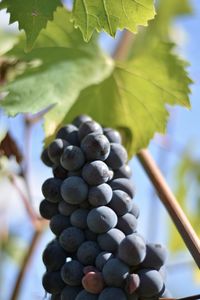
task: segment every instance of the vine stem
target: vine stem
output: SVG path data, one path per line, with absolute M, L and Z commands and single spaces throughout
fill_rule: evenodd
M 42 226 L 38 226 L 33 235 L 29 246 L 26 254 L 23 260 L 22 265 L 20 269 L 19 273 L 16 280 L 14 288 L 11 295 L 10 300 L 17 300 L 18 298 L 21 287 L 22 282 L 26 272 L 31 259 L 34 252 L 36 248 L 40 238 L 43 231 Z
M 41 221 L 38 218 L 38 217 L 31 205 L 28 199 L 19 186 L 18 187 L 17 181 L 14 175 L 10 173 L 8 177 L 13 186 L 18 193 L 21 198 L 28 215 L 35 229 L 36 227 L 37 229 L 38 223 Z
M 173 194 L 159 168 L 156 164 L 154 160 L 151 155 L 147 149 L 143 149 L 137 155 L 140 162 L 143 167 L 156 190 L 160 199 L 164 205 L 186 245 L 190 253 L 193 257 L 198 267 L 200 268 L 200 241 L 197 235 L 186 216 L 178 202 L 176 198 Z M 134 35 L 125 30 L 113 55 L 116 60 L 125 60 L 128 56 L 131 47 L 133 43 Z

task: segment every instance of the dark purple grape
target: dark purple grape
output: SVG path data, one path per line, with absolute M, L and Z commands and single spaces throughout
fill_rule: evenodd
M 53 233 L 57 236 L 59 236 L 64 229 L 66 229 L 71 226 L 70 219 L 70 218 L 61 214 L 56 214 L 58 215 L 53 216 L 50 222 L 50 228 Z
M 126 178 L 117 178 L 119 179 L 115 179 L 109 182 L 109 184 L 113 190 L 121 190 L 125 192 L 132 198 L 134 197 L 134 191 L 131 180 L 130 180 Z
M 68 143 L 77 146 L 79 146 L 78 129 L 77 127 L 71 124 L 68 124 L 60 129 L 57 134 L 56 137 L 68 141 Z
M 58 211 L 58 207 L 57 203 L 52 203 L 48 201 L 45 199 L 43 200 L 42 200 L 39 207 L 40 215 L 44 218 L 48 220 L 49 220 L 55 215 L 59 213 Z
M 83 166 L 85 162 L 85 158 L 83 153 L 81 149 L 80 148 L 76 146 L 70 145 L 64 149 L 63 153 L 60 159 L 60 162 L 63 168 L 69 171 L 74 171 L 78 170 Z
M 48 271 L 59 271 L 59 270 L 65 262 L 66 260 L 67 254 L 61 246 L 57 240 L 53 240 L 47 245 L 44 251 L 42 256 L 43 262 L 46 267 Z
M 49 144 L 48 149 L 47 147 L 49 157 L 54 164 L 59 164 L 60 162 L 60 158 L 63 152 L 65 147 L 68 146 L 69 146 L 69 144 L 68 142 L 64 140 L 59 138 L 60 139 L 56 139 Z
M 130 214 L 134 215 L 137 220 L 140 214 L 140 211 L 138 206 L 132 201 L 132 206 L 129 212 Z
M 42 151 L 41 155 L 41 159 L 44 164 L 49 167 L 52 167 L 53 165 L 53 163 L 49 157 L 47 149 L 46 148 Z
M 103 161 L 108 157 L 110 150 L 110 144 L 108 140 L 105 135 L 93 133 L 86 135 L 83 139 L 81 143 L 81 148 L 83 151 L 88 161 L 99 160 Z
M 104 280 L 108 286 L 117 287 L 123 287 L 124 283 L 125 280 L 129 273 L 129 267 L 125 263 L 120 260 L 116 258 L 112 258 L 111 260 L 110 258 L 104 266 L 102 272 L 103 274 Z
M 94 241 L 86 241 L 82 244 L 81 244 L 77 252 L 77 257 L 80 262 L 85 265 L 94 265 L 95 261 L 95 260 L 97 256 L 101 251 L 101 250 L 98 244 Z
M 126 213 L 126 214 L 118 218 L 118 222 L 116 227 L 122 231 L 125 235 L 129 235 L 135 232 L 137 227 L 137 220 L 134 215 L 130 214 L 131 213 Z
M 83 138 L 87 135 L 91 133 L 103 134 L 103 131 L 101 126 L 96 122 L 92 120 L 90 121 L 85 122 L 80 125 L 78 133 L 79 139 L 80 141 L 84 139 Z
M 61 214 L 65 216 L 70 216 L 78 207 L 78 205 L 76 205 L 70 204 L 63 200 L 61 201 L 60 201 L 58 205 L 58 209 Z
M 66 251 L 71 253 L 76 252 L 80 245 L 84 242 L 85 238 L 83 231 L 75 227 L 69 227 L 62 232 L 59 238 L 59 242 L 60 244 Z
M 127 165 L 123 165 L 123 166 L 119 168 L 119 169 L 114 172 L 114 175 L 113 179 L 122 178 L 127 178 L 127 179 L 131 178 L 132 173 L 131 172 L 131 168 Z
M 61 270 L 61 276 L 64 282 L 67 284 L 71 286 L 79 286 L 81 285 L 81 281 L 84 274 L 83 271 L 83 266 L 80 262 L 76 260 L 71 260 L 73 261 L 66 262 L 63 266 Z
M 122 142 L 120 133 L 116 130 L 111 128 L 104 128 L 103 130 L 105 135 L 108 139 L 110 143 L 118 143 L 120 144 Z
M 92 118 L 90 116 L 83 114 L 78 116 L 71 122 L 77 127 L 80 127 L 80 125 L 88 121 L 92 121 Z
M 121 300 L 127 300 L 127 297 L 124 291 L 120 288 L 110 287 L 108 287 L 104 289 L 100 294 L 98 300 L 110 300 L 114 299 Z
M 128 157 L 125 148 L 120 144 L 115 143 L 111 143 L 110 147 L 110 151 L 109 155 L 105 161 L 105 162 L 111 169 L 116 170 L 123 166 L 126 162 Z
M 89 190 L 88 196 L 88 200 L 91 205 L 95 207 L 106 205 L 109 203 L 112 197 L 113 193 L 111 188 L 108 184 L 104 183 L 103 184 L 96 186 L 90 187 Z
M 61 300 L 74 300 L 79 293 L 82 289 L 82 287 L 80 286 L 66 286 L 63 290 L 61 294 Z
M 97 240 L 102 250 L 108 251 L 109 252 L 113 252 L 117 251 L 118 248 L 120 244 L 125 237 L 124 233 L 116 228 L 112 228 L 107 232 L 98 236 Z
M 104 252 L 100 252 L 96 258 L 95 263 L 95 264 L 98 270 L 102 271 L 102 270 L 104 266 L 107 262 L 109 259 L 114 258 L 114 256 L 111 252 L 103 251 Z
M 96 300 L 100 299 L 98 297 L 98 295 L 90 293 L 84 290 L 83 290 L 76 296 L 75 300 Z
M 161 276 L 158 271 L 150 269 L 142 269 L 138 271 L 138 274 L 140 278 L 140 285 L 137 292 L 138 292 L 139 296 L 143 298 L 149 298 L 159 296 L 162 292 L 164 288 L 164 285 L 163 280 Z
M 72 226 L 74 226 L 81 229 L 86 229 L 87 227 L 87 218 L 89 211 L 89 210 L 81 208 L 80 208 L 76 210 L 71 214 L 70 219 Z
M 130 234 L 132 235 L 127 235 L 122 241 L 119 246 L 118 253 L 119 258 L 123 261 L 130 266 L 136 266 L 140 264 L 144 259 L 146 254 L 146 246 L 144 241 L 139 235 L 135 234 Z
M 43 183 L 42 188 L 42 192 L 45 198 L 49 201 L 53 203 L 56 203 L 62 200 L 62 199 L 60 192 L 60 188 L 62 183 L 62 180 L 55 178 L 49 178 Z
M 83 178 L 89 185 L 94 186 L 102 184 L 108 181 L 109 177 L 109 170 L 107 166 L 104 162 L 98 160 L 88 163 L 83 167 L 82 172 L 82 176 Z
M 112 211 L 109 207 L 103 206 L 99 206 L 101 207 L 93 208 L 89 213 L 87 219 L 87 223 L 90 230 L 96 233 L 104 233 L 116 226 L 117 222 L 117 217 L 113 210 Z
M 62 180 L 67 178 L 68 177 L 68 173 L 67 170 L 65 170 L 62 166 L 58 165 L 54 165 L 52 170 L 54 177 L 61 179 L 62 179 Z
M 141 267 L 146 268 L 152 268 L 158 270 L 163 266 L 166 260 L 167 254 L 166 248 L 159 244 L 154 244 L 150 243 L 146 245 L 146 254 L 145 258 L 142 263 Z
M 121 216 L 124 215 L 130 211 L 132 206 L 132 200 L 129 195 L 125 192 L 120 190 L 115 190 L 114 189 L 112 198 L 108 205 L 117 215 L 117 216 Z
M 57 294 L 61 292 L 65 286 L 65 284 L 62 279 L 59 271 L 55 272 L 47 272 L 43 275 L 42 282 L 44 288 L 46 292 L 53 294 Z
M 63 198 L 67 203 L 72 204 L 79 204 L 82 202 L 87 199 L 88 193 L 88 187 L 84 180 L 80 177 L 76 176 L 72 176 L 64 180 L 61 186 L 61 194 Z

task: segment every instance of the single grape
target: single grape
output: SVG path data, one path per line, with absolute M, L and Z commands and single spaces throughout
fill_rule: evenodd
M 68 141 L 68 143 L 74 145 L 79 146 L 78 129 L 77 127 L 71 124 L 69 124 L 65 126 L 60 129 L 57 134 L 56 137 Z
M 86 242 L 82 243 L 78 249 L 77 254 L 77 256 L 80 262 L 85 265 L 94 265 L 95 260 L 97 256 L 100 252 L 101 250 L 98 244 L 94 241 L 84 241 Z
M 114 258 L 114 255 L 112 253 L 105 251 L 101 252 L 100 252 L 96 258 L 95 263 L 96 266 L 98 270 L 102 271 L 102 270 L 104 266 L 107 262 L 109 259 Z
M 87 219 L 87 223 L 90 230 L 96 233 L 104 233 L 116 226 L 117 222 L 117 217 L 113 210 L 112 211 L 109 207 L 103 206 L 95 208 L 93 208 L 89 213 Z
M 114 172 L 114 176 L 113 179 L 122 178 L 127 178 L 127 179 L 131 178 L 132 173 L 131 172 L 131 168 L 127 165 L 126 164 L 124 165 Z
M 140 285 L 137 291 L 140 297 L 148 298 L 156 296 L 159 296 L 163 289 L 164 289 L 164 285 L 163 280 L 161 276 L 158 271 L 150 269 L 142 269 L 138 271 L 138 274 L 140 278 Z
M 97 240 L 102 250 L 103 250 L 111 252 L 115 252 L 118 248 L 121 242 L 125 237 L 124 233 L 118 229 L 114 228 L 112 228 L 107 232 L 98 236 Z
M 130 180 L 126 178 L 117 178 L 119 179 L 115 179 L 109 182 L 109 184 L 113 190 L 121 190 L 125 192 L 132 198 L 134 197 L 134 190 L 132 184 Z
M 81 149 L 80 148 L 76 146 L 70 145 L 64 149 L 63 153 L 60 159 L 60 162 L 63 168 L 69 171 L 74 171 L 78 170 L 82 167 L 85 162 L 85 158 L 83 153 Z
M 97 186 L 90 187 L 89 190 L 88 196 L 88 200 L 91 205 L 95 207 L 106 205 L 110 202 L 113 194 L 111 187 L 108 184 L 104 183 Z
M 78 294 L 82 289 L 82 287 L 80 286 L 68 286 L 70 285 L 66 286 L 65 287 L 62 291 L 61 294 L 61 300 L 74 300 Z
M 62 166 L 58 165 L 54 165 L 52 170 L 54 177 L 61 179 L 62 179 L 62 180 L 67 178 L 68 177 L 68 173 L 67 170 L 65 170 Z
M 76 210 L 71 214 L 70 220 L 72 225 L 73 226 L 77 227 L 81 229 L 86 229 L 87 227 L 87 218 L 89 211 L 89 210 L 81 208 Z
M 79 204 L 85 200 L 87 199 L 88 193 L 88 187 L 87 185 L 81 177 L 76 176 L 72 176 L 64 180 L 61 186 L 61 194 L 63 198 L 67 203 L 72 204 Z
M 80 262 L 76 260 L 71 260 L 73 261 L 66 262 L 63 266 L 61 270 L 61 276 L 64 282 L 67 284 L 71 286 L 79 286 L 81 285 L 81 281 L 84 274 L 83 273 L 83 266 Z
M 49 225 L 52 232 L 57 236 L 59 236 L 64 229 L 66 229 L 71 226 L 70 219 L 70 218 L 61 214 L 56 214 L 58 215 L 53 216 L 50 221 L 50 225 Z
M 73 125 L 77 126 L 75 127 L 80 127 L 81 124 L 86 122 L 88 121 L 92 121 L 92 118 L 90 116 L 83 114 L 78 116 L 72 121 Z
M 43 262 L 46 267 L 48 271 L 59 271 L 59 270 L 65 262 L 66 260 L 67 254 L 64 250 L 60 245 L 57 240 L 53 240 L 47 245 L 44 251 L 42 256 Z
M 98 299 L 99 300 L 115 300 L 113 299 L 122 300 L 127 300 L 126 294 L 124 292 L 121 288 L 109 287 L 108 287 L 104 289 L 101 293 Z
M 115 190 L 114 189 L 112 198 L 108 205 L 117 215 L 117 216 L 121 216 L 124 215 L 130 211 L 132 206 L 132 200 L 129 195 L 125 192 L 120 190 Z
M 146 245 L 146 255 L 144 260 L 143 261 L 141 266 L 144 268 L 153 268 L 157 270 L 159 270 L 164 264 L 166 260 L 167 254 L 166 248 L 159 244 L 154 244 L 150 243 Z
M 96 122 L 92 120 L 90 121 L 85 122 L 80 125 L 78 133 L 79 139 L 81 142 L 85 136 L 91 133 L 103 134 L 103 131 L 101 125 Z
M 111 169 L 116 170 L 123 166 L 126 162 L 128 157 L 125 148 L 120 144 L 115 143 L 111 143 L 110 147 L 110 151 L 109 155 L 105 161 L 105 162 Z
M 62 232 L 59 238 L 59 242 L 62 247 L 67 251 L 71 253 L 77 251 L 78 247 L 84 242 L 85 238 L 84 233 L 79 229 L 75 227 L 69 227 Z
M 138 206 L 132 201 L 132 206 L 129 212 L 130 214 L 134 215 L 137 220 L 140 214 L 140 211 Z
M 55 139 L 54 141 L 50 143 L 47 149 L 48 149 L 48 153 L 49 157 L 53 163 L 58 165 L 60 161 L 60 158 L 63 152 L 65 147 L 69 146 L 69 144 L 68 142 L 64 140 L 59 138 L 60 139 Z
M 136 266 L 140 264 L 144 259 L 146 254 L 146 246 L 143 239 L 138 235 L 136 234 L 130 234 L 132 235 L 127 235 L 120 244 L 119 246 L 118 253 L 119 258 L 123 261 L 130 266 Z
M 137 220 L 134 215 L 130 214 L 131 213 L 126 213 L 126 214 L 118 218 L 118 222 L 116 227 L 120 230 L 126 235 L 129 235 L 135 232 L 137 227 Z
M 108 140 L 105 135 L 93 133 L 86 135 L 83 139 L 81 143 L 81 148 L 85 155 L 87 160 L 89 161 L 98 160 L 104 161 L 108 156 L 110 152 L 110 144 Z
M 58 214 L 58 207 L 57 203 L 52 203 L 48 201 L 45 199 L 43 200 L 42 200 L 39 207 L 40 215 L 44 218 L 48 220 L 50 220 L 54 215 Z
M 57 294 L 61 292 L 65 286 L 65 284 L 62 279 L 60 273 L 60 272 L 56 271 L 58 272 L 47 272 L 43 275 L 42 282 L 44 288 L 46 292 L 53 294 Z
M 133 294 L 139 287 L 140 283 L 140 279 L 138 275 L 138 274 L 131 273 L 133 274 L 129 274 L 126 279 L 125 288 L 126 293 L 129 295 Z
M 118 143 L 120 144 L 122 142 L 120 133 L 118 131 L 111 128 L 104 128 L 103 131 L 105 135 L 108 139 L 110 142 L 111 143 Z
M 129 267 L 125 263 L 120 260 L 116 258 L 111 258 L 113 259 L 109 259 L 104 266 L 102 271 L 104 279 L 104 280 L 108 286 L 117 287 L 123 287 L 125 280 L 129 273 Z
M 77 208 L 78 210 L 78 205 L 68 204 L 70 203 L 68 203 L 63 200 L 61 201 L 60 201 L 58 205 L 58 209 L 60 213 L 61 214 L 65 216 L 70 216 Z
M 48 154 L 47 148 L 46 148 L 42 151 L 41 155 L 41 159 L 42 161 L 46 166 L 51 167 L 53 166 L 53 163 L 50 158 Z
M 62 199 L 60 192 L 60 188 L 62 183 L 62 180 L 55 178 L 49 178 L 43 183 L 42 188 L 42 192 L 45 198 L 49 201 L 53 203 L 56 203 L 62 200 Z
M 90 293 L 84 290 L 82 290 L 77 296 L 75 299 L 76 300 L 96 300 L 100 299 L 98 297 L 98 295 Z
M 82 172 L 82 176 L 85 181 L 90 185 L 94 186 L 102 184 L 108 181 L 109 177 L 109 170 L 107 166 L 104 162 L 98 160 L 88 163 L 83 167 Z
M 102 274 L 100 272 L 92 271 L 90 272 L 88 272 L 82 279 L 82 284 L 86 291 L 90 293 L 97 294 L 99 294 L 103 289 L 105 285 Z

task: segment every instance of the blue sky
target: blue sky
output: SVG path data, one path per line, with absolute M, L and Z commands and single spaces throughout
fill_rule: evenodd
M 200 124 L 199 120 L 200 112 L 199 98 L 200 92 L 200 53 L 199 49 L 200 41 L 200 36 L 199 32 L 200 24 L 200 2 L 197 0 L 192 0 L 195 13 L 192 17 L 183 17 L 176 21 L 175 25 L 179 32 L 179 36 L 182 36 L 181 32 L 183 32 L 184 41 L 180 46 L 179 52 L 189 61 L 191 65 L 188 69 L 194 83 L 191 87 L 192 90 L 191 99 L 192 108 L 189 110 L 177 107 L 173 109 L 170 121 L 168 127 L 168 132 L 174 142 L 182 149 L 194 142 L 193 155 L 200 157 L 199 143 L 200 139 Z M 166 229 L 167 219 L 167 214 L 161 203 L 154 194 L 152 187 L 136 158 L 133 158 L 130 162 L 133 172 L 133 183 L 136 187 L 136 195 L 135 200 L 138 204 L 141 211 L 141 215 L 139 221 L 139 229 L 145 237 L 153 242 L 161 242 L 166 244 L 167 240 L 167 233 Z M 34 125 L 34 133 L 31 142 L 31 174 L 30 179 L 32 187 L 32 191 L 37 208 L 39 202 L 42 198 L 40 187 L 42 183 L 46 178 L 51 176 L 50 170 L 42 165 L 39 159 L 43 137 L 43 132 L 41 123 Z M 19 300 L 31 299 L 29 300 L 42 299 L 43 293 L 41 282 L 41 275 L 44 269 L 41 260 L 41 253 L 47 243 L 52 236 L 49 230 L 44 235 L 35 254 L 26 277 L 21 295 Z M 168 263 L 170 267 L 167 281 L 169 286 L 174 293 L 174 296 L 185 296 L 197 293 L 200 289 L 200 283 L 194 281 L 192 274 L 191 264 L 189 263 L 179 268 L 172 268 L 173 260 L 170 256 Z M 155 140 L 150 143 L 149 148 L 155 159 L 162 162 L 160 166 L 163 170 L 171 186 L 173 186 L 173 174 L 174 166 L 180 159 L 179 155 L 176 151 L 170 152 L 161 148 Z M 23 116 L 19 116 L 14 119 L 4 119 L 21 146 L 24 147 L 23 140 L 24 133 L 23 120 Z M 18 231 L 23 235 L 26 240 L 30 238 L 29 234 L 25 233 L 22 222 L 27 222 L 26 217 L 19 212 L 10 222 L 12 226 L 19 226 Z M 11 264 L 5 275 L 5 284 L 4 289 L 9 291 L 9 286 L 14 278 L 13 275 L 17 270 L 16 264 Z M 104 36 L 102 39 L 102 44 L 105 49 L 110 49 L 113 40 Z M 178 260 L 182 259 L 191 260 L 188 254 L 178 255 Z M 0 26 L 6 22 L 2 14 L 0 14 Z M 2 300 L 7 300 L 7 296 L 2 296 Z M 158 214 L 152 214 L 157 210 Z M 31 228 L 27 225 L 29 229 L 29 233 Z

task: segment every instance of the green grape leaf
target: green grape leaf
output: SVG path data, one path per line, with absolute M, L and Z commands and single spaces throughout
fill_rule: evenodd
M 113 68 L 113 61 L 101 52 L 95 41 L 88 44 L 84 43 L 81 34 L 79 30 L 75 30 L 70 22 L 71 14 L 62 8 L 56 12 L 54 22 L 48 24 L 47 29 L 41 33 L 35 45 L 35 48 L 29 53 L 24 53 L 23 48 L 23 40 L 10 51 L 6 55 L 15 57 L 30 65 L 22 75 L 18 76 L 1 89 L 9 93 L 0 103 L 1 107 L 10 115 L 27 112 L 35 113 L 47 107 L 54 105 L 54 108 L 49 113 L 46 126 L 47 130 L 46 135 L 51 135 L 69 109 L 77 98 L 81 90 L 92 84 L 97 84 L 109 76 Z M 62 19 L 65 19 L 65 25 L 68 21 L 67 27 L 63 25 Z
M 99 32 L 104 31 L 108 33 L 114 37 L 116 33 L 117 29 L 127 29 L 136 33 L 138 25 L 147 25 L 147 21 L 155 17 L 154 0 L 123 0 L 119 1 L 113 0 L 108 1 L 104 0 L 75 0 L 73 10 L 73 19 L 75 27 L 79 27 L 82 33 L 85 40 L 89 41 L 92 35 L 95 30 Z
M 155 43 L 153 49 L 144 52 L 127 62 L 117 63 L 114 71 L 111 76 L 98 85 L 94 85 L 82 91 L 79 98 L 64 119 L 62 124 L 70 121 L 75 116 L 81 113 L 87 113 L 103 124 L 103 125 L 120 129 L 125 137 L 125 145 L 129 152 L 130 157 L 142 148 L 147 146 L 155 132 L 165 132 L 168 115 L 166 104 L 175 105 L 181 105 L 186 107 L 190 107 L 188 95 L 190 91 L 188 85 L 192 83 L 183 67 L 185 64 L 170 52 L 172 46 L 169 44 Z
M 19 29 L 25 31 L 27 40 L 27 49 L 31 49 L 41 30 L 46 27 L 48 21 L 53 20 L 53 15 L 57 8 L 61 4 L 60 0 L 53 0 L 55 1 L 47 0 L 42 1 L 38 0 L 30 0 L 26 1 L 20 0 L 2 0 L 0 8 L 7 8 L 7 12 L 10 13 L 10 24 L 11 24 L 17 21 L 19 25 Z
M 179 16 L 184 15 L 192 14 L 192 10 L 191 3 L 189 0 L 182 0 L 180 6 L 180 1 L 178 0 L 172 0 L 164 1 L 160 0 L 158 4 L 157 15 L 154 21 L 155 21 L 153 26 L 151 27 L 155 30 L 165 39 L 166 39 L 166 37 L 169 33 L 171 22 L 174 18 Z

